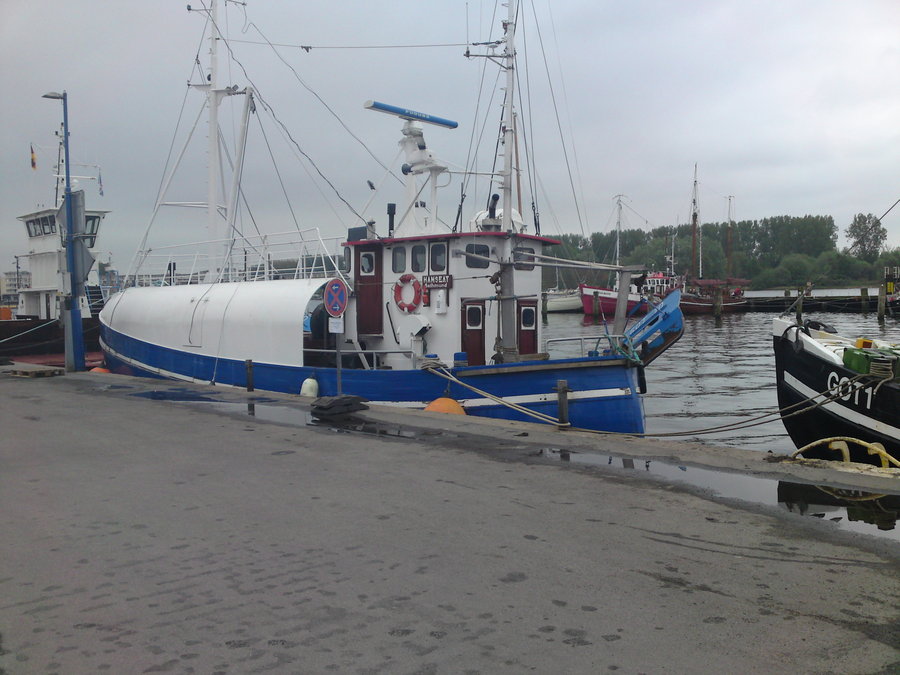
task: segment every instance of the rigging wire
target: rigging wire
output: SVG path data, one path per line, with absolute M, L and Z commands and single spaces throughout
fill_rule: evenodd
M 252 26 L 268 44 L 272 45 L 272 51 L 292 73 L 299 83 L 322 104 L 322 105 L 338 122 L 351 137 L 358 142 L 375 161 L 384 169 L 388 169 L 374 153 L 346 124 L 343 120 L 322 98 L 312 87 L 305 82 L 293 66 L 287 62 L 272 44 L 256 24 L 251 22 L 247 27 Z M 397 177 L 397 181 L 403 182 Z
M 290 141 L 317 172 L 319 176 L 332 190 L 340 201 L 344 203 L 351 212 L 360 220 L 364 222 L 366 221 L 343 196 L 334 184 L 328 179 L 309 154 L 305 152 L 297 141 L 291 134 L 287 127 L 276 114 L 272 105 L 266 100 L 240 60 L 236 56 L 229 39 L 224 37 L 218 26 L 215 26 L 232 60 L 238 65 L 247 81 L 253 86 L 257 98 L 265 109 L 282 129 Z M 285 62 L 303 86 L 319 100 L 338 120 L 347 131 L 362 144 L 371 155 L 371 151 L 355 136 L 350 131 L 319 95 L 306 85 L 292 67 Z M 265 38 L 261 31 L 251 22 L 246 27 L 252 26 Z M 276 54 L 284 63 L 284 60 L 275 49 Z M 206 10 L 206 4 L 200 0 Z
M 559 133 L 565 163 L 572 192 L 576 214 L 582 236 L 585 236 L 584 224 L 576 190 L 575 183 L 562 129 L 556 94 L 550 75 L 550 71 L 542 34 L 538 22 L 535 28 L 548 81 L 548 86 Z
M 292 43 L 273 43 L 263 38 L 264 42 L 259 42 L 251 40 L 244 40 L 232 39 L 232 42 L 255 45 L 267 45 L 271 47 L 281 47 L 298 49 L 308 53 L 314 49 L 321 50 L 370 50 L 393 49 L 414 49 L 433 48 L 466 47 L 469 43 L 450 43 L 416 44 L 372 45 L 307 45 Z M 251 21 L 246 27 L 255 25 Z

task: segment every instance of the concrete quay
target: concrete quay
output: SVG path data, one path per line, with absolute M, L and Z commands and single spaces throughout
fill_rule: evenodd
M 716 498 L 667 481 L 546 460 L 541 451 L 552 448 L 671 459 L 696 466 L 875 489 L 897 486 L 900 475 L 889 471 L 838 472 L 818 464 L 769 463 L 757 453 L 554 430 L 546 427 L 372 408 L 359 416 L 377 432 L 368 434 L 305 424 L 309 399 L 91 373 L 49 377 L 13 377 L 6 366 L 0 369 L 0 673 L 600 673 L 894 673 L 900 671 L 900 543 L 839 531 L 827 522 L 793 517 L 774 508 Z M 204 398 L 221 404 L 173 404 L 172 398 Z

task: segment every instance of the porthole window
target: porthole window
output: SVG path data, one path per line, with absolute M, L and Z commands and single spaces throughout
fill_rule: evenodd
M 536 325 L 536 309 L 533 307 L 521 307 L 521 322 L 520 324 L 522 329 L 530 330 L 534 330 Z
M 471 305 L 466 307 L 466 329 L 481 329 L 483 325 L 483 308 L 478 305 Z
M 490 253 L 489 246 L 482 244 L 468 244 L 466 247 L 466 253 L 474 254 L 479 256 L 488 257 Z M 481 268 L 481 269 L 489 267 L 491 261 L 466 255 L 466 266 L 469 268 Z
M 392 272 L 401 274 L 406 271 L 406 248 L 402 246 L 393 247 L 392 254 Z

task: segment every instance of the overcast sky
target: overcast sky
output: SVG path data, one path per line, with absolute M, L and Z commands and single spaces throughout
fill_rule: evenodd
M 543 233 L 609 231 L 616 194 L 628 195 L 627 227 L 658 226 L 688 221 L 694 164 L 699 165 L 701 220 L 725 221 L 730 194 L 736 221 L 782 215 L 833 215 L 842 234 L 856 213 L 883 214 L 900 196 L 900 3 L 895 0 L 614 1 L 608 0 L 532 0 L 523 19 L 534 127 L 528 144 L 538 152 Z M 127 267 L 151 213 L 196 54 L 205 59 L 202 13 L 186 11 L 185 0 L 64 0 L 3 0 L 0 4 L 0 99 L 2 182 L 0 186 L 0 269 L 12 269 L 14 255 L 28 250 L 23 227 L 15 217 L 51 201 L 55 134 L 63 116 L 60 103 L 40 98 L 46 91 L 68 91 L 73 174 L 93 173 L 75 163 L 101 166 L 105 196 L 98 196 L 96 181 L 81 180 L 89 207 L 110 210 L 97 248 L 118 267 Z M 425 129 L 430 150 L 455 165 L 465 165 L 482 70 L 492 81 L 497 71 L 482 59 L 464 59 L 465 43 L 498 38 L 494 3 L 471 0 L 302 2 L 247 0 L 246 10 L 231 5 L 220 20 L 252 83 L 318 169 L 287 169 L 282 175 L 299 221 L 334 235 L 358 223 L 333 190 L 361 213 L 371 195 L 365 181 L 381 182 L 383 171 L 368 153 L 389 165 L 396 157 L 400 122 L 362 109 L 366 99 L 377 99 L 460 121 L 458 130 Z M 258 179 L 254 163 L 245 172 L 248 195 L 257 187 L 256 217 L 278 220 L 269 230 L 289 229 L 272 173 Z M 555 124 L 558 109 L 580 206 L 576 212 Z M 204 200 L 198 163 L 176 198 Z M 890 247 L 900 246 L 900 205 L 884 219 Z M 164 231 L 192 241 L 205 236 L 184 221 L 166 223 Z M 544 57 L 553 75 L 556 109 L 543 82 Z M 366 211 L 384 231 L 383 198 Z M 222 80 L 244 86 L 246 76 L 234 66 Z M 188 100 L 183 117 L 192 121 L 199 108 L 196 94 Z M 349 49 L 349 47 L 450 45 L 430 48 Z M 262 45 L 262 35 L 278 45 L 311 45 L 313 50 Z M 269 127 L 268 143 L 285 147 L 283 138 Z M 39 168 L 30 169 L 29 145 L 34 144 Z M 440 205 L 451 222 L 455 204 Z M 309 92 L 310 88 L 329 105 L 333 115 Z M 316 177 L 316 170 L 326 175 L 335 190 Z

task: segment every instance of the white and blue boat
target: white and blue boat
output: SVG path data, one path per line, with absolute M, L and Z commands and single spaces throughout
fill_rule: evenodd
M 111 371 L 243 388 L 252 382 L 255 389 L 326 396 L 349 393 L 382 405 L 421 409 L 440 397 L 454 398 L 468 414 L 626 433 L 644 432 L 644 368 L 682 335 L 678 292 L 671 294 L 630 326 L 625 292 L 610 325 L 599 327 L 597 336 L 544 340 L 540 313 L 542 267 L 565 264 L 543 252 L 555 240 L 541 235 L 537 224 L 528 225 L 513 207 L 517 173 L 512 152 L 504 152 L 502 166 L 488 176 L 493 186 L 488 204 L 468 221 L 445 224 L 438 214 L 439 188 L 459 176 L 429 150 L 423 134 L 427 124 L 451 130 L 456 122 L 371 100 L 364 106 L 400 120 L 406 202 L 386 204 L 387 223 L 380 233 L 372 221 L 349 228 L 343 241 L 327 241 L 315 229 L 245 237 L 236 235 L 241 173 L 246 134 L 242 131 L 225 180 L 216 161 L 210 162 L 207 207 L 212 241 L 186 255 L 179 247 L 151 248 L 143 242 L 125 289 L 110 299 L 101 313 L 102 346 Z M 215 71 L 197 87 L 204 91 L 214 130 L 220 100 L 242 97 L 245 123 L 255 110 L 253 90 L 218 86 Z M 506 70 L 507 103 L 514 101 L 515 16 L 512 2 L 499 58 Z M 499 146 L 515 148 L 513 109 L 505 104 Z M 637 269 L 617 267 L 620 288 L 627 290 Z M 223 155 L 219 134 L 213 134 L 207 152 L 213 161 Z M 210 49 L 214 56 L 219 38 L 213 4 Z

